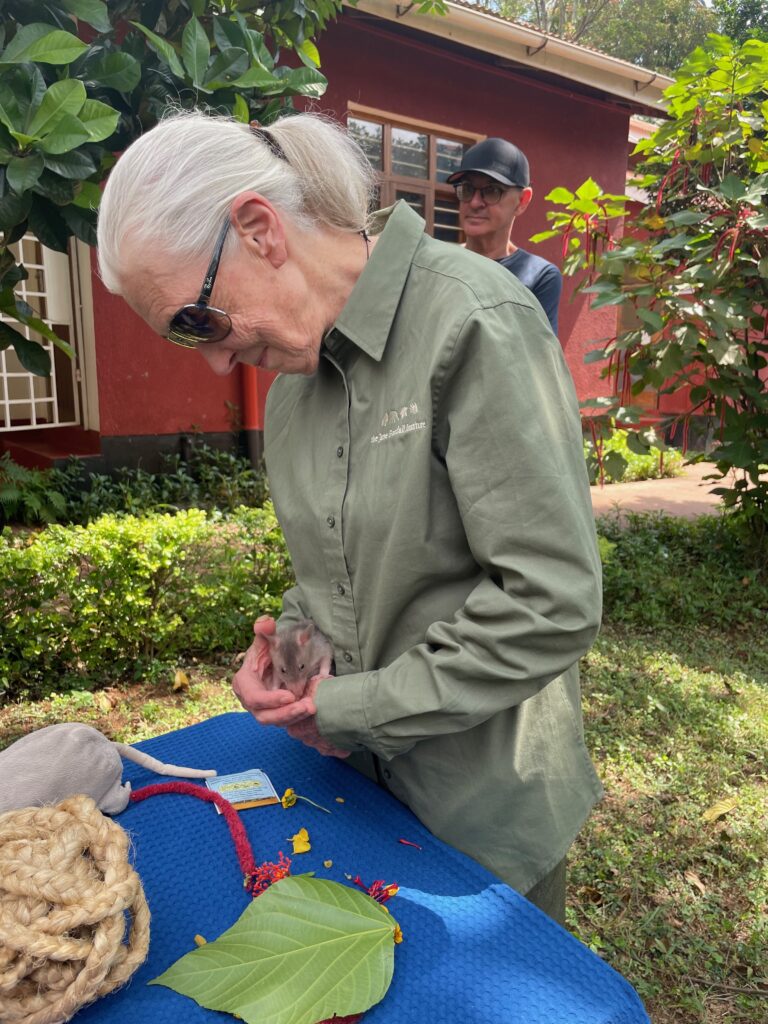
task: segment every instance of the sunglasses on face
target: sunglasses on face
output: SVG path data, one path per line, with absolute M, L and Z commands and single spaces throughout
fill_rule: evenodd
M 470 182 L 464 181 L 458 183 L 454 186 L 456 196 L 460 202 L 470 202 L 473 198 L 475 193 L 479 193 L 483 202 L 487 205 L 493 205 L 497 204 L 505 193 L 512 190 L 495 184 L 478 187 L 473 186 Z
M 186 348 L 193 349 L 202 344 L 209 344 L 221 341 L 228 336 L 233 326 L 228 313 L 208 305 L 214 285 L 223 248 L 230 225 L 229 214 L 218 237 L 213 255 L 205 277 L 200 295 L 195 303 L 182 306 L 171 318 L 166 336 L 169 341 Z

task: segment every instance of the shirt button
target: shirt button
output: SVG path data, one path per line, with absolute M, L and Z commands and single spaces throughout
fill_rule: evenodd
M 345 594 L 345 587 L 341 584 L 337 584 L 337 585 L 336 589 L 338 594 L 342 596 Z
M 344 450 L 343 446 L 339 446 L 336 450 L 336 454 L 339 459 L 343 456 Z
M 329 515 L 326 520 L 329 527 L 332 528 L 335 526 L 335 518 L 333 515 Z
M 348 652 L 344 652 L 343 656 L 345 661 L 349 663 L 353 661 L 353 657 L 351 653 L 347 651 Z
M 392 777 L 391 771 L 388 769 L 384 769 L 383 772 L 383 776 L 389 781 Z

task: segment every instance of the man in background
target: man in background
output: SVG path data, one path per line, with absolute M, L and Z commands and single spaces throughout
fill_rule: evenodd
M 465 236 L 465 245 L 470 250 L 495 260 L 512 272 L 537 298 L 548 318 L 555 334 L 558 330 L 558 309 L 562 286 L 562 275 L 556 266 L 543 258 L 517 247 L 512 240 L 511 233 L 516 217 L 524 212 L 532 198 L 529 165 L 525 155 L 513 144 L 501 138 L 488 138 L 469 148 L 464 155 L 459 170 L 447 179 L 454 186 L 459 202 L 460 224 Z

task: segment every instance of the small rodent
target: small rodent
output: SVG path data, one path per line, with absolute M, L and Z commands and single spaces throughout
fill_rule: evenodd
M 266 635 L 273 667 L 273 678 L 272 687 L 287 689 L 298 698 L 302 697 L 310 680 L 316 676 L 329 676 L 333 655 L 333 647 L 330 640 L 316 625 L 312 620 L 302 620 L 294 624 L 279 629 L 275 634 Z

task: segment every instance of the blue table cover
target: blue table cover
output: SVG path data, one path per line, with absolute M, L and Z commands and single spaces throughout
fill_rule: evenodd
M 475 862 L 434 837 L 402 804 L 343 762 L 322 756 L 288 737 L 284 730 L 261 727 L 246 713 L 230 713 L 137 745 L 165 762 L 216 769 L 222 775 L 259 767 L 266 771 L 280 796 L 288 786 L 333 811 L 329 816 L 302 801 L 287 809 L 278 804 L 240 811 L 257 861 L 276 861 L 281 850 L 293 860 L 293 874 L 308 872 L 351 886 L 347 875 L 398 883 L 401 891 L 387 905 L 403 930 L 404 941 L 396 947 L 394 978 L 385 998 L 365 1014 L 364 1024 L 650 1024 L 640 999 L 627 981 L 575 938 Z M 141 877 L 152 915 L 149 957 L 126 986 L 77 1013 L 74 1024 L 231 1024 L 233 1017 L 207 1009 L 163 986 L 146 985 L 193 947 L 195 933 L 213 941 L 236 922 L 248 902 L 229 830 L 213 805 L 172 793 L 131 805 L 115 819 L 132 835 L 135 866 Z M 126 761 L 124 776 L 136 788 L 165 780 Z M 309 853 L 294 856 L 288 837 L 307 827 L 312 847 Z M 419 845 L 420 849 L 397 842 L 402 838 Z

